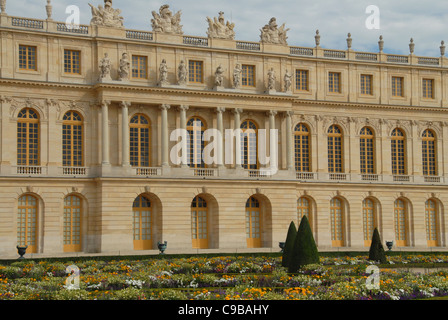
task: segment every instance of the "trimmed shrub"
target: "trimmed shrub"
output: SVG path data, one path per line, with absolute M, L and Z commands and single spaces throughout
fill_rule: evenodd
M 299 268 L 305 265 L 312 264 L 317 264 L 320 262 L 317 247 L 315 243 L 309 223 L 307 216 L 303 216 L 298 229 L 289 263 L 288 270 L 291 273 L 297 272 Z
M 381 242 L 380 236 L 378 231 L 375 227 L 373 234 L 370 248 L 369 253 L 369 260 L 378 261 L 381 263 L 387 263 L 387 259 L 384 250 L 383 246 Z
M 297 230 L 295 225 L 293 221 L 291 221 L 287 234 L 285 245 L 283 249 L 282 260 L 282 266 L 284 267 L 288 267 L 289 265 L 290 255 L 293 249 L 295 238 L 297 234 Z

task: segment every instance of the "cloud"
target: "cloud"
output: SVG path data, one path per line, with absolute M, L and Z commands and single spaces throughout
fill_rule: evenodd
M 321 45 L 326 48 L 347 49 L 346 40 L 348 32 L 353 40 L 352 50 L 378 52 L 378 39 L 381 34 L 384 38 L 386 53 L 409 54 L 408 44 L 411 36 L 416 44 L 415 51 L 416 55 L 439 56 L 440 41 L 444 40 L 448 14 L 448 1 L 440 0 L 425 1 L 417 0 L 396 0 L 392 1 L 380 0 L 371 1 L 359 0 L 316 0 L 312 1 L 296 0 L 279 0 L 275 1 L 259 0 L 228 0 L 224 2 L 220 0 L 113 0 L 113 7 L 121 9 L 126 28 L 151 31 L 151 11 L 157 11 L 162 4 L 169 4 L 172 11 L 182 10 L 182 22 L 184 34 L 195 36 L 206 36 L 207 27 L 206 16 L 215 17 L 222 10 L 225 14 L 225 18 L 235 23 L 236 39 L 247 41 L 260 41 L 260 30 L 272 17 L 276 17 L 279 24 L 285 23 L 290 30 L 288 34 L 288 44 L 294 46 L 314 47 L 315 30 L 319 29 L 321 36 Z M 7 11 L 8 15 L 46 19 L 45 1 L 25 0 L 7 0 Z M 53 0 L 53 20 L 64 21 L 68 16 L 64 9 L 69 5 L 78 5 L 81 11 L 81 24 L 89 24 L 91 16 L 89 2 L 95 6 L 103 4 L 103 0 Z M 365 9 L 372 4 L 380 8 L 380 30 L 370 30 L 365 27 L 365 20 L 369 17 Z

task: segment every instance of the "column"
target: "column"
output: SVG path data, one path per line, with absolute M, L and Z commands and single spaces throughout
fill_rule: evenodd
M 292 120 L 291 118 L 294 113 L 293 111 L 287 111 L 285 112 L 286 124 L 286 150 L 287 170 L 294 170 L 294 163 L 292 155 L 293 155 L 293 151 L 292 134 Z
M 130 144 L 129 137 L 129 127 L 128 122 L 129 124 L 128 113 L 128 107 L 132 104 L 129 102 L 123 101 L 122 103 L 121 101 L 122 117 L 122 166 L 130 166 L 130 151 L 129 142 Z
M 186 112 L 189 108 L 189 106 L 184 105 L 180 105 L 182 106 L 179 106 L 180 116 L 180 127 L 182 130 L 182 152 L 181 167 L 188 167 L 187 136 L 187 121 Z
M 102 106 L 102 165 L 110 165 L 109 156 L 109 131 L 108 108 L 110 104 L 110 101 L 102 101 L 101 108 Z
M 218 167 L 224 167 L 224 135 L 223 116 L 223 112 L 225 112 L 225 108 L 223 107 L 218 107 L 216 108 L 217 120 L 217 128 L 220 134 L 220 135 L 218 143 L 218 160 L 217 158 L 218 163 Z
M 269 166 L 273 169 L 278 169 L 278 152 L 277 148 L 278 144 L 278 133 L 277 135 L 277 139 L 273 140 L 274 138 L 273 134 L 275 134 L 276 133 L 271 130 L 276 130 L 275 125 L 275 117 L 277 113 L 277 111 L 271 110 L 268 112 L 269 118 L 269 145 L 270 159 Z
M 165 104 L 160 106 L 162 123 L 161 134 L 161 150 L 162 166 L 165 167 L 169 166 L 169 149 L 168 151 L 169 145 L 168 123 L 168 110 L 170 109 L 170 105 Z
M 236 109 L 233 109 L 234 119 L 235 140 L 235 168 L 242 168 L 241 153 L 241 141 L 240 128 L 241 124 L 240 115 L 242 113 L 242 109 L 238 108 L 234 108 Z

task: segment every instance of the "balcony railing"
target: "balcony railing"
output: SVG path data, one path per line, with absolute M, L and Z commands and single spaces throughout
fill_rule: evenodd
M 157 176 L 161 175 L 161 168 L 155 167 L 136 167 L 135 169 L 134 167 L 135 173 L 138 176 Z
M 62 167 L 62 174 L 65 175 L 74 176 L 87 175 L 87 168 L 85 167 Z
M 130 39 L 143 40 L 149 41 L 153 41 L 153 33 L 149 32 L 133 30 L 126 30 L 126 38 Z
M 85 25 L 68 25 L 65 23 L 57 23 L 57 31 L 70 33 L 83 34 L 87 35 L 89 32 L 89 26 Z
M 236 48 L 241 50 L 254 51 L 260 51 L 261 49 L 260 43 L 258 42 L 239 41 L 236 41 Z
M 21 175 L 41 175 L 45 172 L 46 173 L 44 169 L 46 167 L 38 166 L 22 166 L 18 165 L 20 166 L 15 166 L 16 170 L 16 174 Z
M 11 17 L 11 22 L 12 26 L 22 27 L 26 28 L 37 29 L 43 29 L 44 27 L 44 20 L 33 19 L 16 17 Z
M 299 180 L 315 180 L 316 178 L 316 174 L 311 172 L 296 172 L 296 179 Z
M 204 47 L 208 47 L 208 38 L 203 37 L 185 36 L 183 38 L 183 43 L 189 45 Z
M 195 168 L 194 171 L 194 176 L 205 177 L 212 177 L 217 176 L 217 171 L 216 169 L 206 168 Z

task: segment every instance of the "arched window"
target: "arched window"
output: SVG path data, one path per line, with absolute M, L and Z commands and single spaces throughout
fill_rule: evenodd
M 187 125 L 188 139 L 187 144 L 189 159 L 189 166 L 193 168 L 202 168 L 206 167 L 202 154 L 205 146 L 205 142 L 203 139 L 204 131 L 206 130 L 206 126 L 204 122 L 201 118 L 197 117 L 193 117 L 188 120 Z
M 197 196 L 193 199 L 191 206 L 191 219 L 192 241 L 192 248 L 208 248 L 208 209 L 206 200 L 203 197 Z
M 78 252 L 82 250 L 81 243 L 81 238 L 82 234 L 81 230 L 82 208 L 82 202 L 80 197 L 74 195 L 70 195 L 64 198 L 63 233 L 63 248 L 64 252 Z
M 256 124 L 251 120 L 246 120 L 241 123 L 240 127 L 241 131 L 241 163 L 243 168 L 248 169 L 258 169 L 258 147 L 257 149 L 258 128 Z
M 39 127 L 39 118 L 37 112 L 29 108 L 25 108 L 19 112 L 18 116 L 17 127 L 17 164 L 24 166 L 36 166 L 40 165 L 40 147 L 39 142 L 40 138 Z
M 364 241 L 364 245 L 366 246 L 370 246 L 371 242 L 371 241 L 375 227 L 377 227 L 377 221 L 375 204 L 374 200 L 368 198 L 363 200 L 362 207 L 363 223 Z
M 63 121 L 62 145 L 63 159 L 63 167 L 78 167 L 83 166 L 83 121 L 80 115 L 76 112 L 72 111 L 68 111 L 68 112 L 64 114 Z
M 313 223 L 311 201 L 306 197 L 300 197 L 297 202 L 298 223 L 299 226 L 303 216 L 306 216 L 312 229 Z
M 141 114 L 136 114 L 131 118 L 130 123 L 130 162 L 131 166 L 140 167 L 150 167 L 150 120 L 145 116 Z
M 374 135 L 371 129 L 367 127 L 363 127 L 360 132 L 360 170 L 362 174 L 375 174 L 375 166 L 374 143 Z
M 310 133 L 307 126 L 301 123 L 296 125 L 294 132 L 294 136 L 295 140 L 294 139 L 295 155 L 295 165 L 296 171 L 301 172 L 311 172 L 310 163 Z
M 428 247 L 438 246 L 439 242 L 438 221 L 438 213 L 437 202 L 431 199 L 426 201 L 425 206 L 425 217 L 426 229 L 427 243 Z
M 149 198 L 145 195 L 140 195 L 134 200 L 133 205 L 133 218 L 134 250 L 143 250 L 152 249 L 152 211 L 151 202 Z
M 338 198 L 333 198 L 330 203 L 330 213 L 331 227 L 331 231 L 332 247 L 339 247 L 344 246 L 344 239 L 345 241 L 344 232 L 344 214 L 343 201 Z
M 341 129 L 337 125 L 332 125 L 328 130 L 328 171 L 331 173 L 343 173 L 343 164 L 342 160 L 343 158 L 342 139 L 343 137 Z
M 423 175 L 437 175 L 436 158 L 436 138 L 434 132 L 430 130 L 425 130 L 422 135 L 422 161 Z
M 396 127 L 392 132 L 391 142 L 392 172 L 395 175 L 403 175 L 407 174 L 405 156 L 406 158 L 405 137 L 403 131 Z
M 261 247 L 261 213 L 260 202 L 254 197 L 250 197 L 246 203 L 246 230 L 247 248 L 256 248 Z
M 394 203 L 394 214 L 395 236 L 396 246 L 408 246 L 408 226 L 407 228 L 408 220 L 408 210 L 405 201 L 401 199 L 397 199 Z
M 18 200 L 18 206 L 17 229 L 17 244 L 21 246 L 28 246 L 26 253 L 37 253 L 37 242 L 38 220 L 38 199 L 31 195 L 22 195 Z

